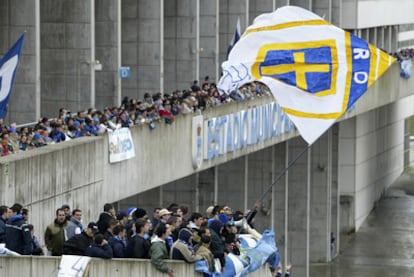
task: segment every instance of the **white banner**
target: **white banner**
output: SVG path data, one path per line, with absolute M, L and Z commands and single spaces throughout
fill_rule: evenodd
M 58 277 L 83 277 L 87 268 L 89 262 L 91 258 L 89 257 L 81 256 L 63 255 L 59 266 Z
M 114 130 L 109 129 L 107 130 L 108 134 L 109 152 L 109 159 L 110 163 L 118 162 L 129 159 L 135 157 L 135 152 L 132 137 L 129 128 L 122 128 Z

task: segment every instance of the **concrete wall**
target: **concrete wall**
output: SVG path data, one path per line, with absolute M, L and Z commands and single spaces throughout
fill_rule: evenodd
M 385 0 L 368 1 L 360 0 L 355 1 L 353 0 L 345 0 L 343 3 L 343 21 L 342 28 L 357 29 L 389 25 L 400 25 L 413 23 L 412 10 L 414 10 L 414 3 L 410 0 L 402 0 L 398 2 L 400 12 L 398 14 L 386 12 L 393 9 L 394 9 L 393 3 L 389 1 Z M 378 16 L 366 16 L 371 13 Z
M 358 229 L 373 208 L 375 202 L 384 191 L 401 173 L 404 166 L 404 153 L 405 135 L 400 135 L 405 133 L 405 118 L 409 117 L 414 107 L 413 102 L 413 98 L 411 96 L 397 102 L 374 111 L 367 112 L 353 119 L 345 121 L 340 123 L 340 146 L 339 153 L 341 194 L 349 196 L 351 203 L 349 217 L 356 219 L 351 221 L 352 226 L 345 226 L 351 222 L 347 218 L 343 218 L 343 225 L 344 230 Z
M 125 276 L 129 276 L 133 273 L 134 276 L 142 276 L 161 277 L 167 275 L 156 270 L 154 266 L 146 260 L 140 259 L 116 259 L 106 260 L 93 258 L 89 263 L 89 277 L 102 277 Z M 60 262 L 60 257 L 39 257 L 33 256 L 11 257 L 0 256 L 0 272 L 1 276 L 56 276 Z M 175 276 L 204 276 L 195 272 L 193 264 L 189 264 L 179 261 L 166 260 L 165 262 L 169 267 L 173 269 Z M 268 267 L 264 266 L 252 273 L 248 276 L 266 276 L 270 275 Z

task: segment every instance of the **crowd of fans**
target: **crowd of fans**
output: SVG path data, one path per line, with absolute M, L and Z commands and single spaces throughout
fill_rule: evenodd
M 169 94 L 157 93 L 151 94 L 146 92 L 143 99 L 130 99 L 125 96 L 120 107 L 107 107 L 102 110 L 91 108 L 85 111 L 80 111 L 74 114 L 66 108 L 60 108 L 58 116 L 52 119 L 42 117 L 35 126 L 18 128 L 14 122 L 9 126 L 5 125 L 3 119 L 0 118 L 0 136 L 1 140 L 0 149 L 1 156 L 28 150 L 85 136 L 95 136 L 105 133 L 107 128 L 115 129 L 122 127 L 131 127 L 135 125 L 148 124 L 150 129 L 155 129 L 158 123 L 172 124 L 178 115 L 201 111 L 231 102 L 247 100 L 258 96 L 270 94 L 269 88 L 260 82 L 253 82 L 246 85 L 228 95 L 220 95 L 215 83 L 211 83 L 207 75 L 201 85 L 195 80 L 189 89 L 177 90 Z M 392 54 L 399 62 L 414 58 L 414 48 L 404 49 Z
M 96 222 L 90 222 L 84 226 L 82 222 L 82 212 L 79 208 L 71 210 L 70 206 L 65 204 L 56 210 L 56 217 L 52 223 L 47 226 L 44 232 L 44 239 L 45 245 L 41 246 L 38 239 L 34 234 L 34 229 L 30 222 L 28 210 L 23 208 L 20 204 L 16 203 L 10 207 L 0 205 L 0 254 L 13 255 L 49 255 L 53 256 L 70 255 L 88 256 L 107 259 L 114 258 L 130 258 L 149 259 L 156 269 L 174 277 L 174 271 L 164 262 L 166 259 L 181 260 L 190 264 L 203 259 L 208 266 L 209 272 L 226 272 L 226 262 L 225 257 L 230 253 L 240 256 L 244 254 L 239 239 L 239 235 L 248 233 L 258 240 L 262 236 L 254 228 L 255 209 L 246 213 L 239 211 L 234 211 L 228 206 L 210 206 L 203 215 L 199 212 L 190 213 L 188 204 L 172 204 L 166 208 L 155 208 L 151 216 L 144 208 L 131 207 L 126 211 L 115 211 L 113 204 L 105 204 L 103 211 Z M 282 269 L 279 263 L 279 267 L 271 268 L 272 276 L 281 276 Z M 289 276 L 290 264 L 286 268 L 285 276 Z
M 227 103 L 235 101 L 241 101 L 270 93 L 265 85 L 257 82 L 251 83 L 228 95 L 220 95 L 214 83 L 210 83 L 208 76 L 206 76 L 200 88 L 196 80 L 188 90 L 177 90 L 169 94 L 163 94 L 159 92 L 154 94 L 146 93 L 143 99 L 130 99 L 125 96 L 120 107 L 107 107 L 102 110 L 91 108 L 86 111 L 80 111 L 74 114 L 66 108 L 60 108 L 58 116 L 52 119 L 42 117 L 35 126 L 18 128 L 14 122 L 9 126 L 5 125 L 3 119 L 0 119 L 0 133 L 1 141 L 0 150 L 1 156 L 28 150 L 85 136 L 95 136 L 105 133 L 107 128 L 131 127 L 138 124 L 148 124 L 150 129 L 155 129 L 158 123 L 172 124 L 178 115 L 201 111 Z
M 409 48 L 411 49 L 402 49 L 398 52 L 394 53 L 393 55 L 399 62 L 406 59 L 414 59 L 414 48 Z

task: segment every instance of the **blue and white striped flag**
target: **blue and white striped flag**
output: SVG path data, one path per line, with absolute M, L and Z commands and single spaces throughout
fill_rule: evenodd
M 10 96 L 14 81 L 18 65 L 20 60 L 20 56 L 23 43 L 25 36 L 25 32 L 17 41 L 9 51 L 4 55 L 0 61 L 0 118 L 4 118 L 6 114 Z
M 249 26 L 231 52 L 227 60 L 222 65 L 223 75 L 218 83 L 218 88 L 221 93 L 230 93 L 245 84 L 254 81 L 260 81 L 269 87 L 275 99 L 297 128 L 303 138 L 310 144 L 316 140 L 333 124 L 344 114 L 389 67 L 396 60 L 386 53 L 355 36 L 341 29 L 336 27 L 310 11 L 294 6 L 287 6 L 278 9 L 272 13 L 259 15 L 254 21 L 253 25 Z
M 228 58 L 231 51 L 235 44 L 239 41 L 241 34 L 240 22 L 240 18 L 238 17 L 236 25 L 236 28 L 232 39 L 230 43 L 227 51 L 227 55 L 226 57 Z

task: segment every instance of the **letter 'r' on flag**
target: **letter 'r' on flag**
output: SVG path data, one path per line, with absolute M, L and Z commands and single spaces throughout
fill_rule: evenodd
M 228 60 L 222 64 L 223 75 L 218 83 L 218 88 L 221 93 L 229 93 L 247 83 L 254 81 L 260 81 L 269 87 L 276 101 L 295 125 L 302 137 L 310 144 L 314 142 L 342 116 L 392 64 L 396 60 L 386 53 L 363 40 L 331 24 L 312 12 L 295 6 L 287 6 L 278 9 L 272 13 L 264 14 L 257 17 L 244 33 L 229 55 Z
M 11 92 L 20 58 L 23 43 L 25 36 L 25 32 L 1 59 L 0 62 L 0 118 L 4 118 L 6 114 Z
M 232 39 L 229 45 L 227 52 L 227 59 L 228 57 L 230 52 L 236 43 L 239 41 L 241 34 L 240 22 L 240 18 L 238 17 L 236 25 L 236 28 Z

